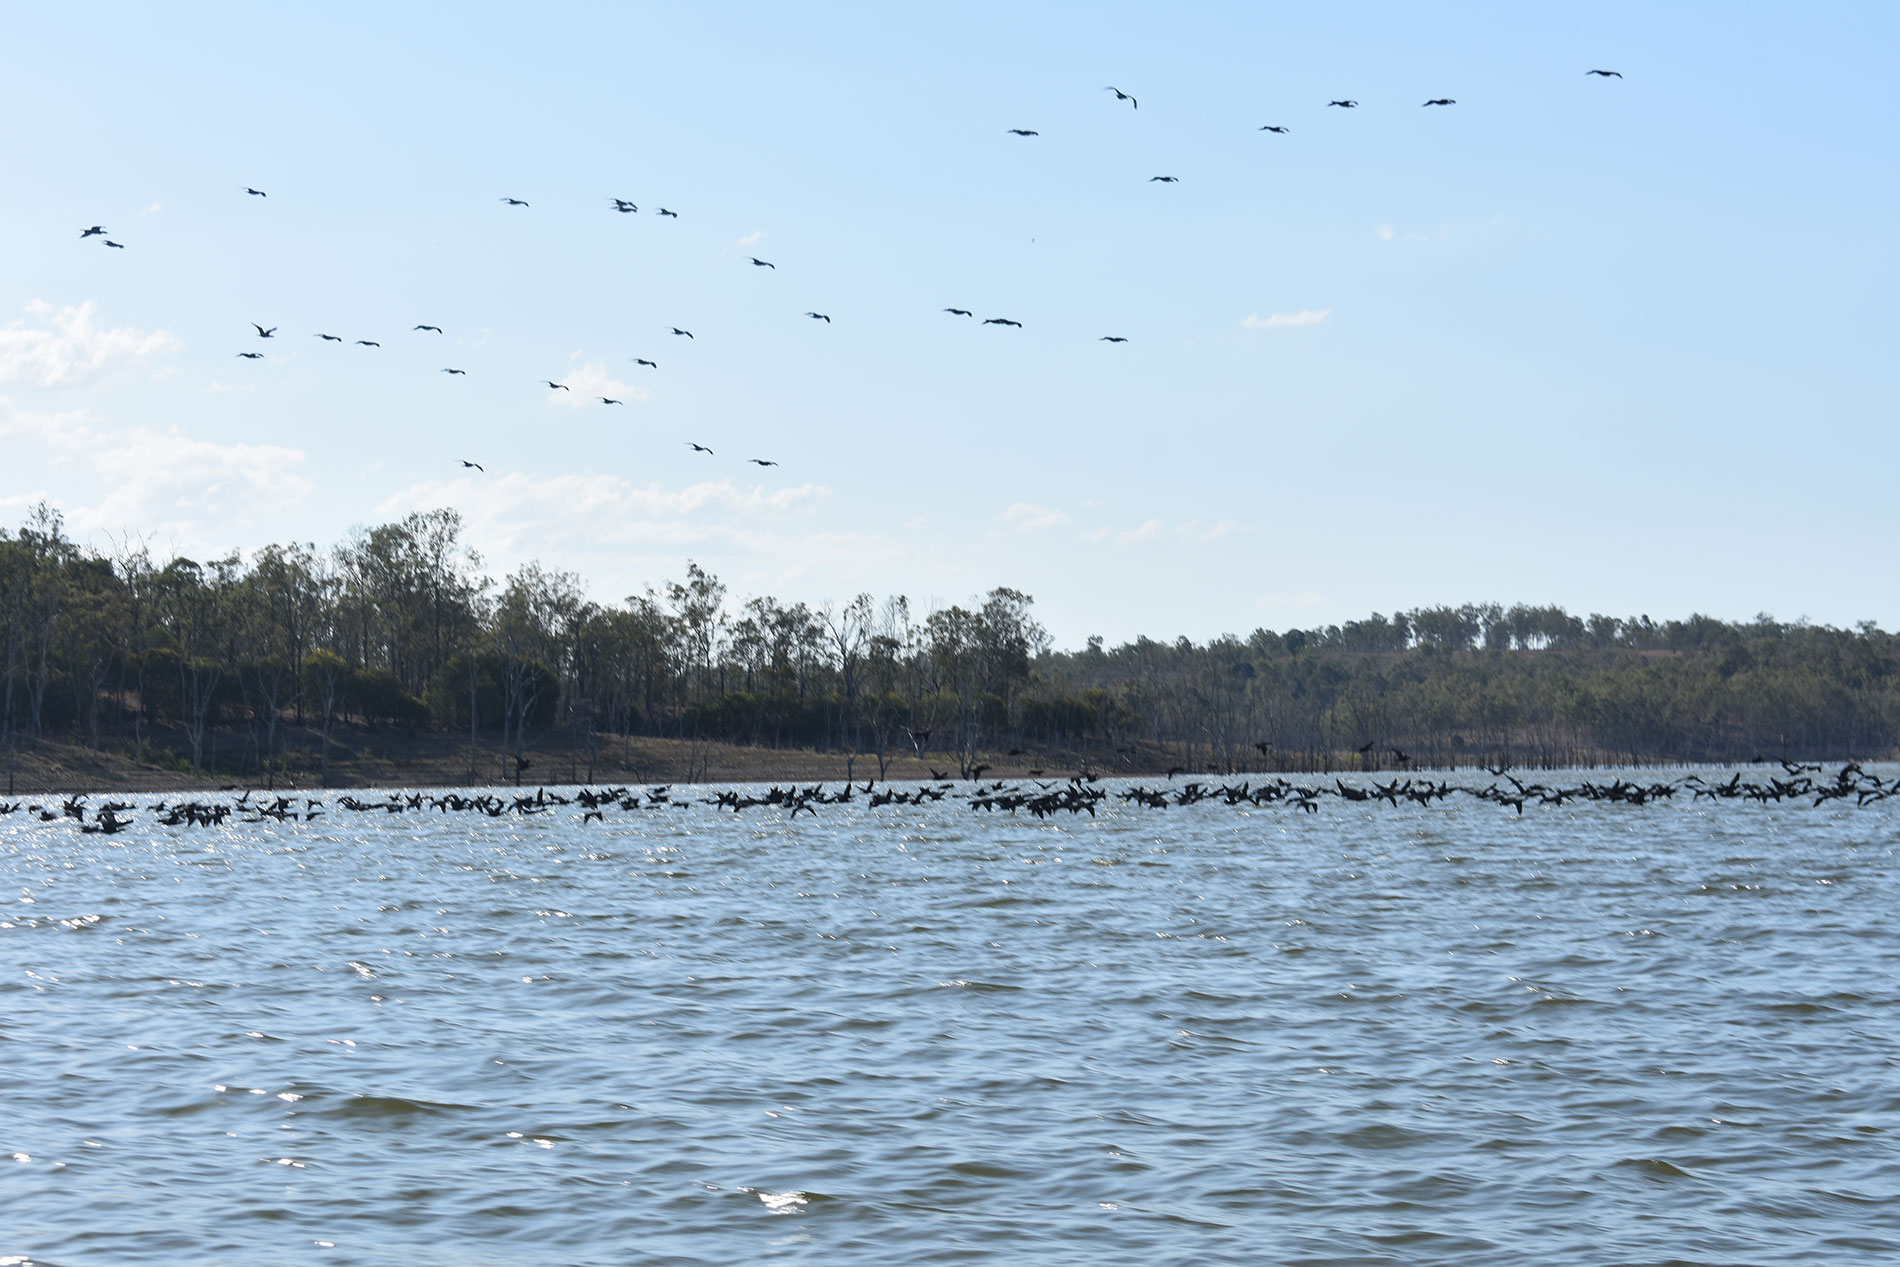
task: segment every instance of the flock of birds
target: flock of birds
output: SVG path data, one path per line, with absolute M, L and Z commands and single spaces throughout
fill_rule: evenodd
M 1741 771 L 1718 783 L 1693 773 L 1679 780 L 1641 783 L 1619 777 L 1605 784 L 1586 780 L 1567 786 L 1522 781 L 1507 773 L 1484 787 L 1409 777 L 1363 786 L 1335 777 L 1331 783 L 1299 784 L 1283 778 L 1216 785 L 1199 782 L 1151 787 L 1137 783 L 1112 791 L 1089 769 L 1059 780 L 977 782 L 962 797 L 972 811 L 1026 812 L 1039 820 L 1058 813 L 1090 815 L 1112 797 L 1128 807 L 1156 810 L 1213 802 L 1256 808 L 1279 806 L 1316 814 L 1328 797 L 1345 804 L 1426 807 L 1462 796 L 1523 812 L 1526 805 L 1563 807 L 1574 801 L 1643 806 L 1690 794 L 1692 800 L 1811 803 L 1812 808 L 1836 802 L 1862 808 L 1900 796 L 1900 775 L 1887 780 L 1850 761 L 1827 777 L 1819 764 L 1781 763 L 1787 776 L 1745 780 Z M 625 813 L 691 809 L 696 805 L 738 813 L 759 807 L 816 816 L 818 807 L 853 803 L 861 797 L 870 809 L 942 802 L 957 789 L 954 781 L 878 787 L 874 780 L 829 791 L 823 785 L 772 787 L 758 794 L 729 787 L 703 798 L 675 798 L 673 786 L 577 788 L 571 796 L 539 788 L 532 794 L 398 792 L 368 802 L 350 793 L 337 797 L 336 808 L 353 813 L 476 813 L 492 818 L 534 816 L 578 809 L 580 825 L 603 820 L 610 809 Z M 233 801 L 160 801 L 142 810 L 163 827 L 308 822 L 326 814 L 323 798 L 245 792 Z M 72 795 L 57 806 L 0 802 L 0 819 L 23 809 L 29 818 L 45 823 L 76 822 L 82 834 L 116 835 L 136 825 L 141 806 L 111 800 L 89 811 L 86 795 Z
M 81 231 L 81 240 L 97 237 L 109 248 L 124 250 L 126 245 L 111 238 L 106 226 L 95 224 Z M 1023 328 L 1023 322 L 1006 316 L 985 317 L 980 324 L 1002 328 Z M 611 198 L 612 209 L 619 214 L 637 214 L 641 208 L 632 199 Z M 1136 96 L 1110 84 L 1102 90 L 1113 93 L 1117 103 L 1126 101 L 1132 110 L 1140 108 Z M 531 209 L 529 200 L 505 195 L 497 200 L 509 208 Z M 275 339 L 279 327 L 251 323 L 259 339 Z M 1041 136 L 1036 128 L 1012 127 L 1005 131 L 1022 139 Z M 1422 107 L 1449 107 L 1458 104 L 1454 98 L 1440 97 L 1423 101 Z M 1329 100 L 1327 108 L 1356 109 L 1360 103 L 1352 98 Z M 947 305 L 942 312 L 959 317 L 974 318 L 974 309 Z M 238 358 L 253 362 L 267 359 L 266 353 L 254 349 L 235 353 Z M 1265 124 L 1256 130 L 1286 136 L 1292 130 L 1283 124 Z M 754 256 L 746 257 L 752 267 L 777 271 L 776 263 Z M 416 323 L 410 333 L 444 333 L 441 327 L 430 323 Z M 383 346 L 378 339 L 358 338 L 350 342 L 357 347 L 377 350 Z M 345 337 L 325 332 L 313 332 L 313 337 L 328 343 L 345 344 Z M 832 325 L 831 315 L 807 309 L 803 317 Z M 1171 174 L 1148 177 L 1149 183 L 1178 184 L 1181 178 Z M 1586 76 L 1624 78 L 1619 71 L 1591 68 Z M 629 357 L 636 366 L 658 370 L 658 363 L 649 357 Z M 554 380 L 541 380 L 549 391 L 571 392 L 571 386 Z M 1125 335 L 1104 334 L 1097 341 L 1112 344 L 1129 343 Z M 439 372 L 449 376 L 468 377 L 466 368 L 445 366 Z M 603 395 L 595 398 L 602 406 L 624 406 L 624 400 Z M 678 219 L 678 213 L 662 205 L 653 211 L 658 217 Z M 672 325 L 670 335 L 695 340 L 692 331 Z M 715 451 L 701 443 L 686 441 L 695 452 L 713 456 Z M 462 458 L 461 467 L 486 473 L 484 465 Z M 763 468 L 779 465 L 776 461 L 751 457 L 749 461 Z M 266 199 L 268 192 L 247 186 L 244 195 Z

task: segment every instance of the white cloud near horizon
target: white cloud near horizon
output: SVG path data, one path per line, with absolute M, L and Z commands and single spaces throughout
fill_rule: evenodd
M 1261 330 L 1307 326 L 1321 324 L 1329 317 L 1331 309 L 1304 309 L 1296 313 L 1276 313 L 1263 318 L 1257 314 L 1250 315 L 1241 323 L 1247 330 Z
M 89 378 L 131 368 L 135 363 L 181 348 L 181 341 L 166 330 L 144 331 L 129 327 L 101 328 L 94 323 L 94 301 L 57 309 L 39 299 L 26 304 L 27 317 L 0 328 L 0 384 L 22 382 L 41 387 L 71 386 Z
M 1018 531 L 1035 531 L 1061 525 L 1070 522 L 1070 517 L 1065 513 L 1056 509 L 1027 503 L 1015 503 L 1001 513 L 1001 518 Z

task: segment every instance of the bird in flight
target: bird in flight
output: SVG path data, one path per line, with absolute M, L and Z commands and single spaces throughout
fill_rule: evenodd
M 764 467 L 779 466 L 778 462 L 774 460 L 767 460 L 754 458 L 747 461 Z
M 1351 108 L 1356 108 L 1359 103 L 1355 100 L 1333 100 L 1328 102 L 1328 107 Z
M 748 257 L 753 265 L 759 267 L 763 267 L 775 269 L 775 264 L 755 257 Z
M 104 235 L 110 231 L 102 226 L 95 225 L 83 230 L 81 236 L 82 240 L 88 237 L 98 235 Z
M 440 372 L 453 375 L 466 375 L 466 371 L 454 368 L 445 368 Z
M 662 207 L 657 210 L 658 215 L 666 217 L 678 218 L 678 213 Z
M 263 359 L 265 354 L 253 352 L 237 353 L 236 355 L 245 359 Z
M 603 397 L 597 397 L 603 404 L 610 405 L 622 405 L 624 402 L 618 399 Z
M 246 191 L 247 195 L 262 197 L 267 197 L 265 192 L 247 186 Z
M 1128 338 L 1121 336 L 1103 336 L 1097 341 L 1104 341 L 1114 343 L 1123 343 L 1128 342 Z
M 694 337 L 691 332 L 677 327 L 672 327 L 671 330 L 674 335 L 679 336 L 684 336 L 690 339 Z
M 104 244 L 109 248 L 120 249 L 125 249 L 124 245 L 110 239 L 106 239 Z
M 648 359 L 640 358 L 635 358 L 636 364 L 652 368 L 657 368 L 657 363 Z
M 829 315 L 811 311 L 807 311 L 804 315 L 812 319 L 822 320 L 829 324 L 832 321 Z
M 1286 134 L 1290 131 L 1287 127 L 1276 125 L 1264 125 L 1257 130 L 1267 131 L 1279 134 Z
M 506 204 L 512 206 L 528 207 L 530 204 L 523 200 L 510 197 L 505 197 L 500 199 Z
M 465 459 L 460 461 L 464 468 L 472 468 L 485 473 L 485 468 L 480 464 Z
M 630 201 L 617 198 L 613 198 L 613 202 L 616 210 L 622 214 L 638 212 L 638 206 Z
M 1039 136 L 1039 131 L 1019 128 L 1012 128 L 1007 130 L 1011 134 L 1024 137 L 1035 136 Z
M 694 442 L 687 442 L 691 448 L 697 452 L 702 452 L 712 456 L 714 451 L 707 447 Z
M 413 327 L 413 331 L 431 331 L 437 333 L 443 333 L 441 328 L 433 325 L 423 324 L 419 324 Z
M 1433 99 L 1421 104 L 1424 106 L 1447 106 L 1456 104 L 1455 99 Z
M 550 390 L 557 389 L 567 391 L 571 390 L 567 385 L 547 380 L 542 380 Z
M 355 341 L 356 345 L 370 347 L 380 347 L 380 342 L 360 339 Z
M 1150 183 L 1158 182 L 1169 183 L 1178 183 L 1178 177 L 1170 176 L 1156 176 L 1150 178 Z
M 273 327 L 266 329 L 256 323 L 252 323 L 261 338 L 268 338 L 273 337 L 275 330 L 279 327 Z
M 944 312 L 969 317 L 974 315 L 971 311 L 953 307 L 948 307 L 943 309 Z
M 1597 69 L 1593 69 L 1586 72 L 1587 75 L 1593 75 L 1601 77 L 1612 77 L 1623 78 L 1622 74 L 1616 71 Z
M 1138 109 L 1138 101 L 1132 96 L 1113 86 L 1105 86 L 1103 90 L 1114 92 L 1118 100 L 1126 100 L 1130 102 L 1132 108 Z
M 1021 322 L 1005 318 L 994 318 L 992 319 L 986 319 L 982 324 L 994 324 L 1004 326 L 1008 326 L 1021 327 Z
M 344 341 L 339 337 L 319 332 L 314 334 L 314 336 L 326 341 L 333 341 L 340 342 Z

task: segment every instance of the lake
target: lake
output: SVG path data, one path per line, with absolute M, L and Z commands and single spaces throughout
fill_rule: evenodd
M 784 1263 L 1784 1264 L 1900 1262 L 1899 798 L 1871 805 L 1688 800 L 1508 808 L 1480 801 L 1137 806 L 1111 781 L 1094 815 L 975 812 L 967 785 L 927 805 L 707 806 L 719 788 L 681 787 L 587 822 L 578 803 L 533 814 L 342 809 L 333 790 L 319 818 L 162 827 L 142 795 L 113 836 L 18 811 L 0 818 L 4 1006 L 0 1008 L 0 1264 L 471 1264 Z

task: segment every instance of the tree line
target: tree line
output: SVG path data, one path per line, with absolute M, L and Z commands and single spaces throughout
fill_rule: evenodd
M 761 596 L 734 603 L 719 579 L 689 560 L 684 576 L 607 605 L 586 599 L 579 577 L 531 563 L 498 580 L 486 574 L 453 509 L 359 530 L 328 551 L 297 543 L 205 560 L 156 558 L 139 542 L 102 553 L 71 541 L 57 513 L 40 506 L 17 531 L 0 530 L 0 746 L 54 739 L 206 771 L 212 744 L 219 769 L 271 782 L 293 765 L 324 779 L 338 728 L 441 732 L 466 744 L 470 780 L 519 779 L 536 752 L 560 752 L 578 778 L 626 768 L 625 745 L 640 736 L 837 752 L 848 772 L 912 755 L 962 774 L 1003 757 L 1056 770 L 1310 770 L 1377 765 L 1545 764 L 1890 756 L 1900 733 L 1900 645 L 1869 621 L 1849 630 L 1797 622 L 1573 616 L 1558 606 L 1445 605 L 1316 628 L 1215 637 L 1054 650 L 1027 594 L 1001 587 L 972 602 L 919 613 L 904 596 L 812 605 Z

